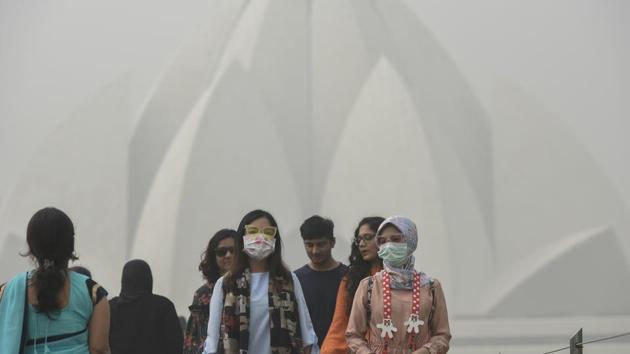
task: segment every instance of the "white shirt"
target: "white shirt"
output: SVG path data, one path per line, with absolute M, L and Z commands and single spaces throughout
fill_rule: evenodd
M 249 338 L 248 349 L 250 354 L 271 354 L 270 333 L 270 324 L 268 295 L 269 275 L 268 271 L 259 273 L 250 273 L 250 301 Z M 210 309 L 207 334 L 203 354 L 212 354 L 217 352 L 218 342 L 220 338 L 220 328 L 223 309 L 223 291 L 222 287 L 223 276 L 215 284 L 210 303 Z M 301 286 L 295 274 L 291 273 L 293 280 L 295 297 L 297 301 L 300 326 L 304 347 L 312 345 L 311 353 L 315 354 L 319 353 L 317 337 L 314 331 Z

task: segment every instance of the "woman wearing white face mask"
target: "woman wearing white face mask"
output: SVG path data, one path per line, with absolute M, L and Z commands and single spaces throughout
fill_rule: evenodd
M 442 354 L 448 351 L 451 336 L 445 299 L 440 283 L 426 274 L 415 270 L 413 253 L 417 247 L 418 239 L 416 225 L 406 217 L 395 216 L 386 219 L 380 226 L 377 232 L 378 256 L 383 259 L 384 270 L 361 281 L 354 298 L 346 335 L 350 351 L 354 353 L 393 353 Z
M 254 210 L 243 217 L 237 231 L 236 246 L 236 257 L 231 270 L 218 280 L 214 288 L 211 300 L 207 336 L 203 353 L 265 353 L 318 353 L 317 340 L 310 318 L 299 281 L 295 275 L 289 271 L 282 261 L 281 252 L 282 244 L 276 221 L 270 213 L 260 210 Z

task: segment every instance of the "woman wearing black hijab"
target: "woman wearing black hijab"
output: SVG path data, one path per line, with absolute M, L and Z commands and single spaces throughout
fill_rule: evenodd
M 110 300 L 111 316 L 110 343 L 112 354 L 142 354 L 146 353 L 157 354 L 180 354 L 182 351 L 183 335 L 173 303 L 165 297 L 153 294 L 152 289 L 153 282 L 151 270 L 148 264 L 142 260 L 133 260 L 126 263 L 123 269 L 121 292 L 119 296 Z

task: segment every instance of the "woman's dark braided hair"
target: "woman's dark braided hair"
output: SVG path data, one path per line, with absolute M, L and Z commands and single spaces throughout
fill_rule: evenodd
M 74 226 L 69 217 L 62 211 L 53 207 L 47 207 L 36 212 L 28 223 L 27 232 L 27 243 L 30 249 L 26 255 L 34 258 L 38 266 L 31 278 L 32 284 L 36 290 L 37 304 L 33 306 L 39 312 L 46 313 L 50 318 L 50 313 L 62 309 L 59 300 L 59 294 L 63 290 L 68 273 L 68 261 L 78 259 L 74 252 Z
M 355 241 L 359 234 L 359 229 L 364 225 L 368 225 L 371 230 L 376 233 L 381 223 L 385 220 L 383 217 L 374 216 L 364 218 L 360 221 L 354 233 L 354 237 L 351 248 L 351 254 L 349 257 L 349 268 L 346 274 L 348 280 L 346 284 L 348 307 L 348 315 L 351 309 L 353 300 L 359 284 L 361 280 L 370 275 L 371 264 L 363 259 L 359 250 L 359 246 Z M 382 261 L 379 257 L 378 259 L 381 263 L 382 267 Z

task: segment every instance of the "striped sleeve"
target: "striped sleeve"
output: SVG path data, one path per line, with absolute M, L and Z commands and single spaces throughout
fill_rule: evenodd
M 0 299 L 1 301 L 2 297 L 4 290 L 6 286 L 6 283 L 2 284 L 0 284 Z
M 102 299 L 107 297 L 108 293 L 104 288 L 90 278 L 86 280 L 86 285 L 88 289 L 88 293 L 90 294 L 92 301 L 93 305 L 95 305 Z

